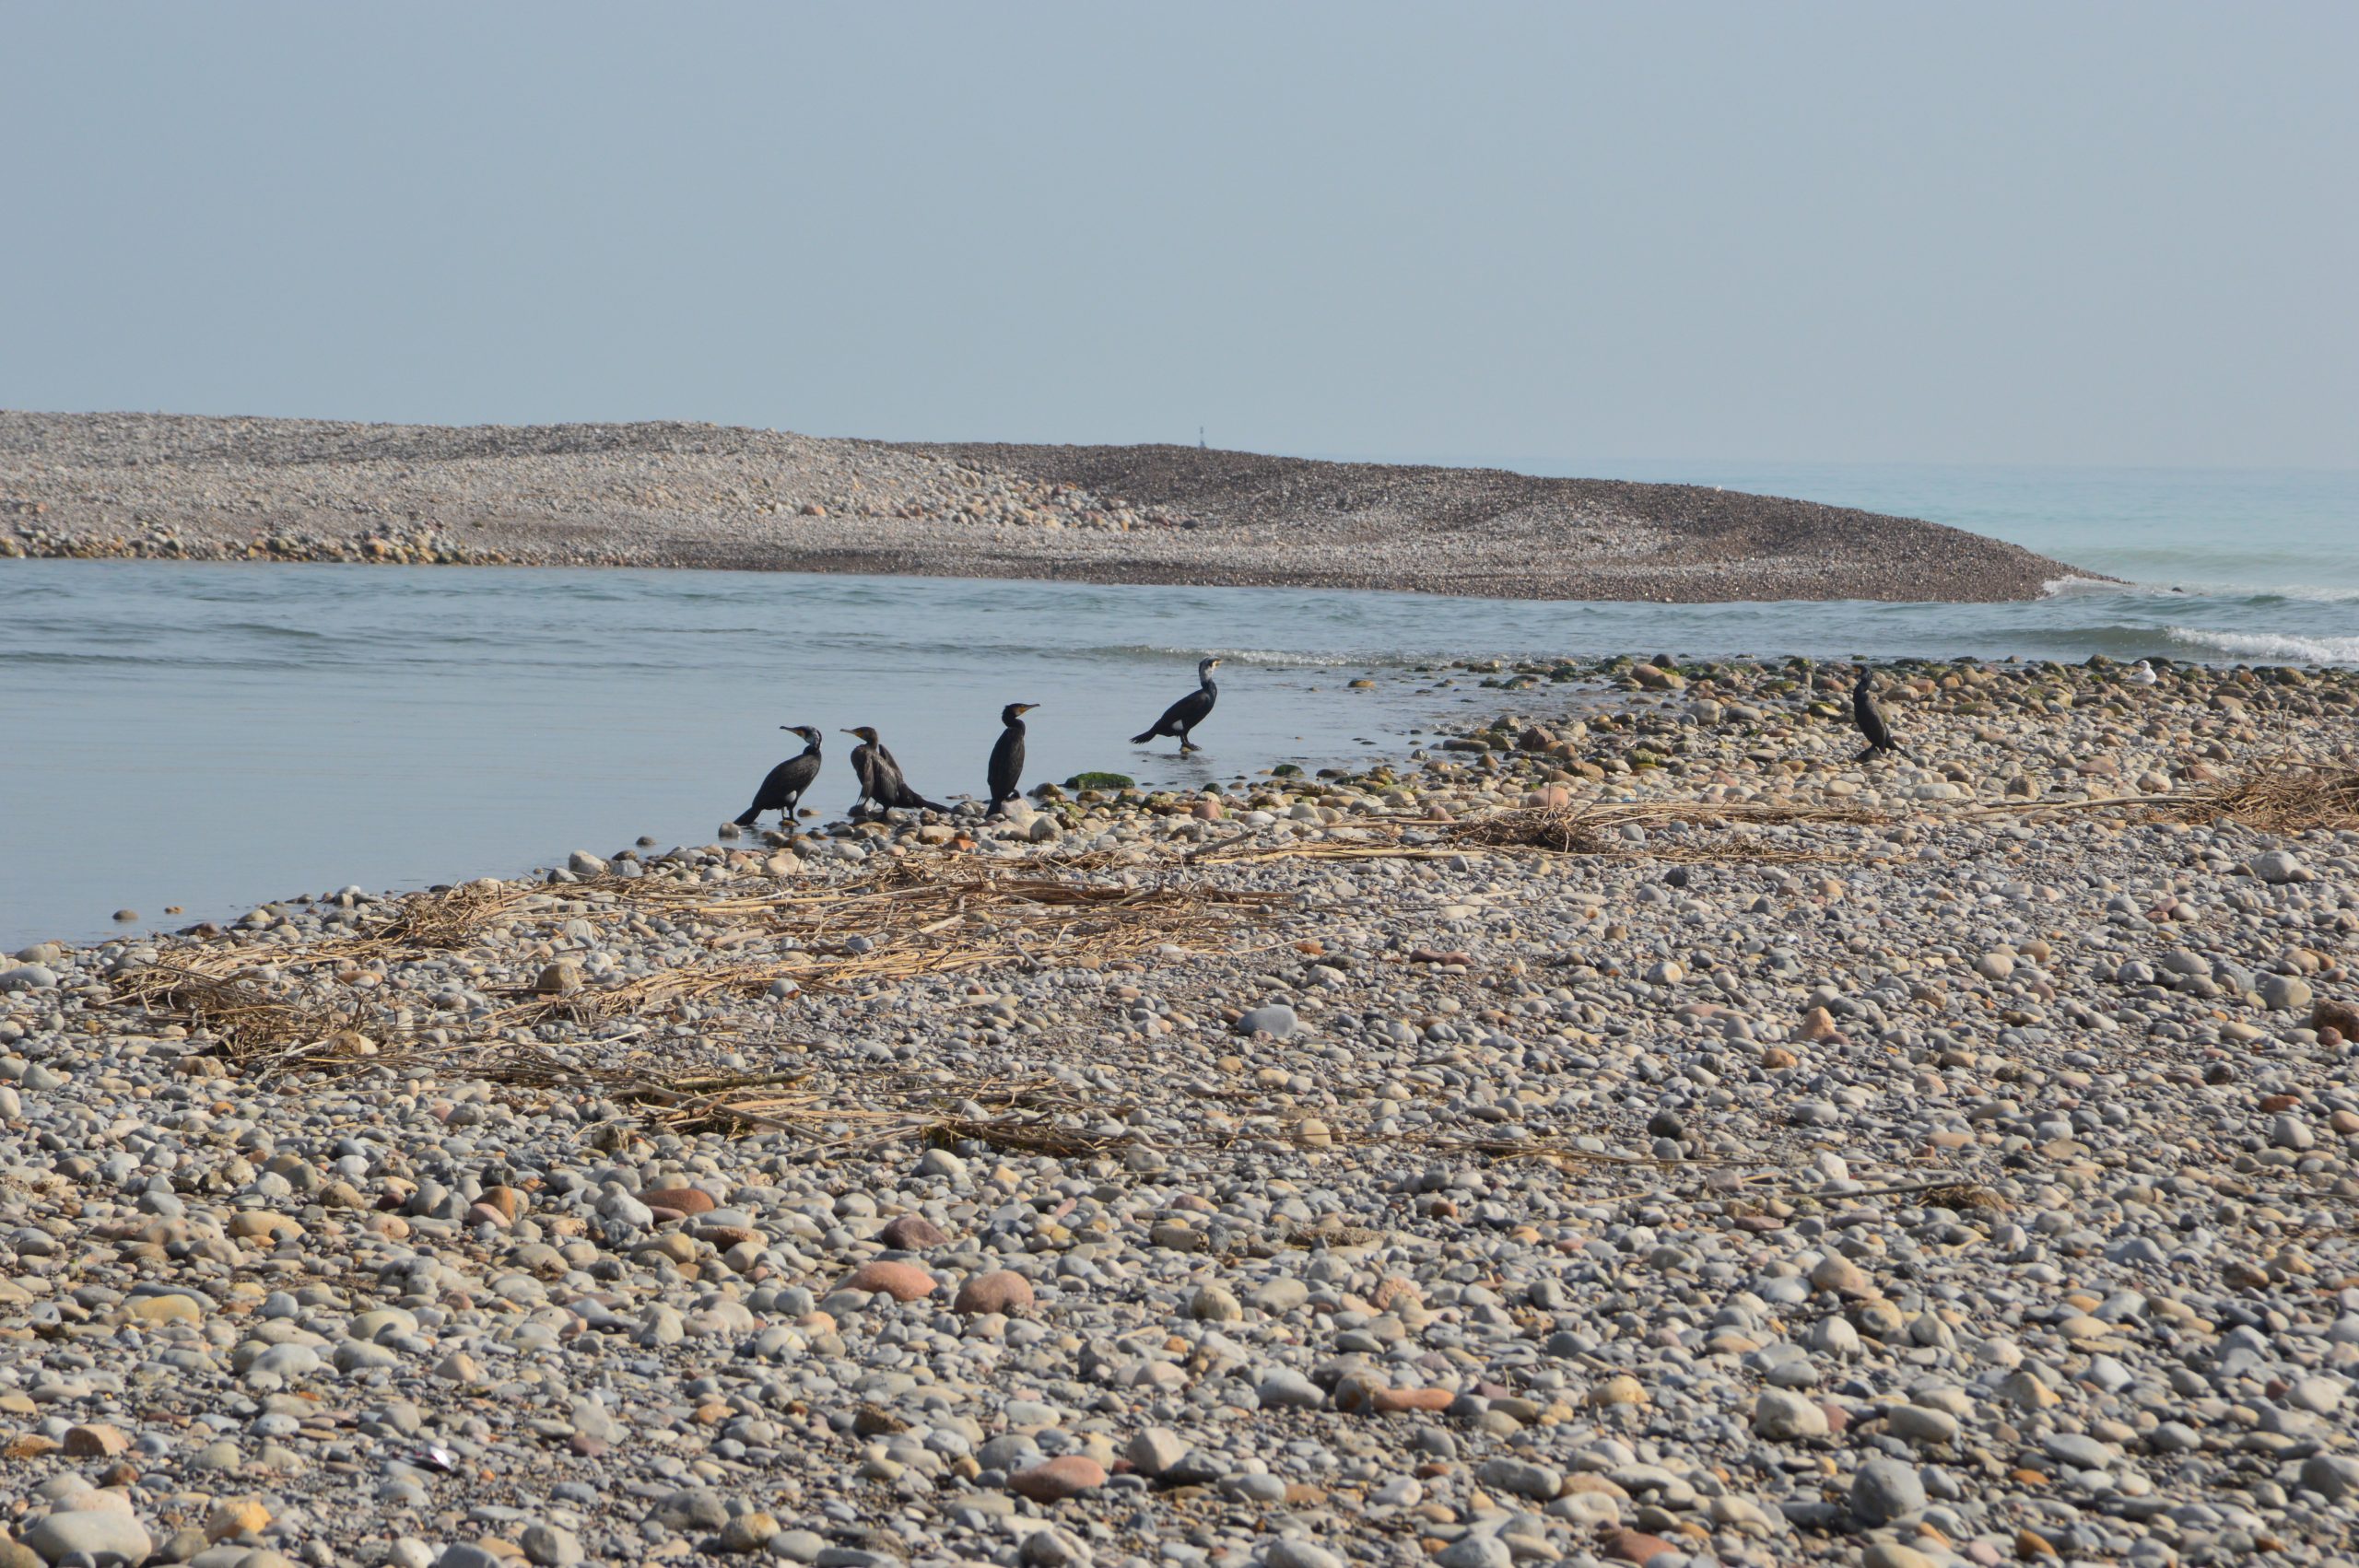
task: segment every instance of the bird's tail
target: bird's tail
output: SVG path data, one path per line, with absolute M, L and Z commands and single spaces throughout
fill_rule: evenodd
M 760 813 L 760 807 L 748 807 L 745 812 L 734 819 L 734 825 L 740 827 L 751 827 L 755 825 Z
M 1158 731 L 1153 728 L 1148 731 L 1131 738 L 1131 743 L 1135 745 L 1147 743 L 1156 737 Z

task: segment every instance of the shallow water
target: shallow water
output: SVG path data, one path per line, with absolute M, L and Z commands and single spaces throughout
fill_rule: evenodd
M 1027 783 L 1106 768 L 1154 784 L 1196 784 L 1293 761 L 1310 767 L 1407 744 L 1411 727 L 1499 697 L 1461 685 L 1439 691 L 1415 667 L 1468 655 L 1945 655 L 2359 662 L 2351 478 L 2258 487 L 2285 521 L 2248 529 L 2241 556 L 2181 487 L 2120 485 L 2110 532 L 2090 514 L 2098 489 L 2058 500 L 2059 539 L 2021 527 L 2018 481 L 1989 479 L 1917 495 L 1885 471 L 1684 472 L 1657 475 L 1754 486 L 1978 525 L 2099 571 L 2165 558 L 2200 564 L 2212 592 L 2074 587 L 2031 604 L 1557 604 L 1295 590 L 1191 589 L 735 573 L 0 561 L 0 946 L 104 935 L 115 907 L 139 909 L 146 928 L 234 915 L 258 902 L 357 883 L 371 890 L 522 872 L 581 847 L 604 854 L 645 833 L 663 846 L 708 841 L 770 765 L 797 748 L 776 726 L 808 721 L 828 731 L 828 767 L 810 802 L 833 815 L 852 798 L 844 726 L 875 723 L 923 792 L 976 793 L 1003 702 L 1035 700 Z M 1125 740 L 1188 688 L 1200 652 L 1224 654 L 1221 705 L 1189 762 Z

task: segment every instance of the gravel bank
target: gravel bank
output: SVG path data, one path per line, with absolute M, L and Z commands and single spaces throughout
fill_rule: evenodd
M 0 413 L 0 553 L 18 555 L 718 568 L 1403 590 L 1494 597 L 1695 602 L 1777 599 L 2029 600 L 2074 568 L 1999 542 L 1929 522 L 1708 488 L 1529 477 L 1503 472 L 1330 463 L 1191 449 L 895 445 L 684 424 L 455 428 L 154 415 Z
M 1682 1564 L 2342 1562 L 2359 1518 L 2351 1374 L 2359 1358 L 2356 833 L 2264 833 L 2061 802 L 2202 790 L 2299 735 L 2347 743 L 2359 687 L 2348 674 L 2180 670 L 2141 690 L 2110 668 L 1908 666 L 1886 682 L 1907 759 L 1858 765 L 1832 671 L 1616 665 L 1496 671 L 1512 716 L 1370 774 L 1246 781 L 1207 797 L 1050 801 L 1003 825 L 927 815 L 673 851 L 581 852 L 539 879 L 380 902 L 352 888 L 180 936 L 29 951 L 0 970 L 0 1562 L 480 1564 L 731 1560 L 855 1564 Z M 1587 854 L 1482 845 L 1508 813 L 1600 790 L 1628 802 Z

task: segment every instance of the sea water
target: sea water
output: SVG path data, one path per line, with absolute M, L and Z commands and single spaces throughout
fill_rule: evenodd
M 839 813 L 853 797 L 844 727 L 877 726 L 921 791 L 976 795 L 1003 703 L 1034 701 L 1027 783 L 1105 769 L 1153 785 L 1195 786 L 1292 762 L 1308 769 L 1408 747 L 1437 720 L 1502 706 L 1449 662 L 1472 655 L 2167 657 L 2224 661 L 2359 662 L 2359 475 L 2088 475 L 1989 471 L 1685 469 L 1637 474 L 1796 494 L 1976 527 L 2135 586 L 2065 581 L 2038 603 L 1985 605 L 1815 603 L 1693 605 L 1496 602 L 1410 594 L 715 572 L 0 561 L 0 948 L 234 916 L 258 902 L 357 883 L 372 891 L 520 872 L 651 837 L 659 848 L 710 841 L 770 766 L 800 747 L 778 725 L 813 723 L 827 731 L 827 766 L 807 803 Z M 1193 685 L 1196 658 L 1220 654 L 1221 700 L 1193 758 L 1127 741 Z

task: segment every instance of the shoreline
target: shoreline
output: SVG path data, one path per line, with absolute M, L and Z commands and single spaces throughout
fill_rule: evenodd
M 2245 1531 L 2333 1553 L 2359 1480 L 2349 1381 L 2359 1365 L 2359 1245 L 2341 1220 L 2359 1199 L 2359 832 L 2318 821 L 2281 762 L 2289 741 L 2337 754 L 2359 738 L 2359 674 L 2176 666 L 2142 689 L 2117 665 L 1917 661 L 1885 668 L 1884 701 L 1909 756 L 1860 764 L 1833 671 L 1730 661 L 1614 671 L 1608 693 L 1439 736 L 1422 755 L 1199 794 L 1047 801 L 1002 825 L 926 815 L 609 857 L 585 849 L 540 878 L 264 908 L 214 933 L 51 950 L 0 970 L 0 1333 L 76 1355 L 12 1378 L 0 1488 L 35 1544 L 130 1527 L 184 1560 L 212 1538 L 334 1563 L 757 1552 L 804 1562 L 829 1550 L 938 1562 L 1179 1561 L 1314 1568 L 1411 1551 L 1452 1568 L 1708 1554 L 1723 1563 L 1985 1563 L 2036 1553 L 2198 1562 L 2248 1553 Z
M 1707 487 L 1523 476 L 1500 471 L 1332 462 L 1174 447 L 1107 448 L 889 443 L 679 424 L 451 428 L 185 416 L 0 413 L 0 554 L 41 556 L 628 567 L 860 572 L 1148 584 L 1396 590 L 1478 598 L 1689 603 L 1791 600 L 1984 603 L 2039 598 L 2048 581 L 2107 579 L 1994 540 L 1931 522 Z

